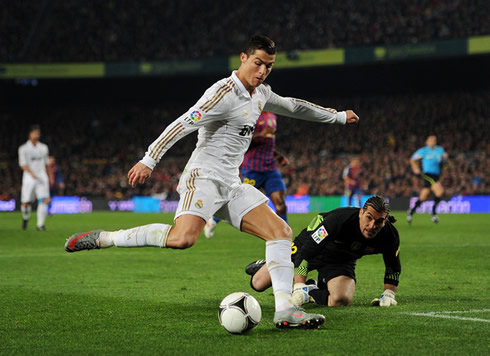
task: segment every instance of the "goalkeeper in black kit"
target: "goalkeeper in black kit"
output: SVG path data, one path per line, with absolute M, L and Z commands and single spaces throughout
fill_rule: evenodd
M 291 302 L 298 306 L 313 301 L 320 305 L 337 306 L 347 306 L 351 304 L 355 293 L 356 279 L 355 271 L 356 261 L 365 255 L 374 254 L 382 254 L 385 266 L 384 283 L 384 291 L 380 297 L 373 300 L 370 304 L 378 306 L 390 306 L 398 304 L 395 298 L 401 270 L 399 251 L 400 241 L 398 231 L 393 225 L 395 218 L 389 215 L 390 209 L 389 205 L 381 196 L 373 196 L 367 200 L 362 209 L 351 207 L 338 209 L 317 215 L 305 229 L 295 238 L 292 249 L 292 260 L 295 266 L 294 289 Z M 247 266 L 246 272 L 252 276 L 251 287 L 258 291 L 263 291 L 271 285 L 267 269 L 261 260 L 254 262 Z M 318 270 L 318 283 L 311 280 L 307 281 L 308 273 L 314 270 Z

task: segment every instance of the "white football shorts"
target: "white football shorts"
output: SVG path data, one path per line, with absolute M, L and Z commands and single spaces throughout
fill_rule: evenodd
M 233 181 L 227 180 L 213 171 L 201 168 L 195 168 L 183 172 L 181 176 L 177 190 L 180 196 L 178 207 L 173 221 L 182 215 L 189 214 L 199 216 L 206 221 L 211 217 L 215 216 L 220 219 L 239 229 L 243 216 L 256 207 L 270 200 L 259 190 L 248 184 L 243 184 L 237 176 Z
M 30 178 L 22 180 L 21 199 L 21 203 L 27 203 L 32 202 L 36 199 L 44 199 L 50 197 L 49 184 L 48 178 L 44 179 L 40 178 L 36 179 Z

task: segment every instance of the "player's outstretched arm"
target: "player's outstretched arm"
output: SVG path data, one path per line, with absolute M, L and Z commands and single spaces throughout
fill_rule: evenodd
M 142 184 L 147 180 L 145 179 L 149 178 L 151 176 L 152 170 L 144 164 L 140 162 L 137 162 L 131 169 L 128 173 L 128 177 L 129 183 L 132 187 L 135 187 L 137 183 Z

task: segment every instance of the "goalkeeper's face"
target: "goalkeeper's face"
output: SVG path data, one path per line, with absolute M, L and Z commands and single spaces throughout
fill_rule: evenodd
M 359 217 L 360 227 L 361 232 L 367 239 L 374 238 L 384 226 L 387 220 L 388 213 L 384 212 L 378 212 L 370 206 L 365 209 L 361 209 L 359 213 Z

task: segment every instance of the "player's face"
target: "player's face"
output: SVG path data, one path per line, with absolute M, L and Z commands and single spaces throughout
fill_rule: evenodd
M 248 55 L 242 52 L 240 56 L 241 61 L 241 65 L 238 70 L 237 74 L 247 90 L 251 92 L 257 87 L 263 83 L 271 71 L 275 60 L 275 55 L 271 55 L 262 50 L 257 50 L 252 54 Z
M 41 135 L 40 130 L 31 130 L 29 134 L 29 140 L 35 142 L 39 141 Z
M 437 142 L 436 136 L 429 136 L 426 141 L 426 144 L 430 147 L 432 148 L 436 146 Z
M 361 209 L 359 213 L 360 225 L 361 232 L 367 239 L 374 238 L 384 226 L 386 222 L 388 214 L 384 212 L 378 212 L 374 209 L 369 206 L 365 209 Z

